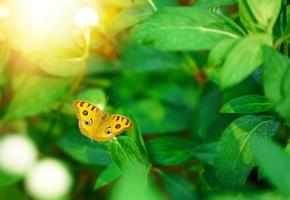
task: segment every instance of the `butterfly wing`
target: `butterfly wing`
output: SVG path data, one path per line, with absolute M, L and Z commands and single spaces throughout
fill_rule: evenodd
M 108 141 L 115 137 L 115 136 L 119 135 L 125 131 L 130 129 L 132 126 L 132 121 L 125 117 L 121 115 L 112 115 L 110 116 L 106 116 L 98 128 L 96 136 L 95 135 L 94 140 L 99 141 Z
M 73 107 L 76 109 L 77 113 L 77 117 L 79 121 L 79 123 L 78 123 L 81 133 L 91 139 L 93 139 L 95 134 L 96 134 L 96 131 L 100 125 L 103 120 L 104 116 L 106 116 L 107 115 L 98 108 L 98 107 L 91 103 L 84 101 L 80 101 L 78 100 L 73 103 Z

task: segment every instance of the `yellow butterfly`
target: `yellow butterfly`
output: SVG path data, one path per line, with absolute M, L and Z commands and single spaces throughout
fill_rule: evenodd
M 122 134 L 125 130 L 129 130 L 132 126 L 132 121 L 127 118 L 121 115 L 108 115 L 107 113 L 103 112 L 95 105 L 85 101 L 75 100 L 73 106 L 77 112 L 78 123 L 81 133 L 87 137 L 95 141 L 100 142 L 108 141 L 112 139 L 116 136 Z

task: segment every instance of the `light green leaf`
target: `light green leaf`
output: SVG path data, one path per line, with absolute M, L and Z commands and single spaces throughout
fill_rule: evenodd
M 19 118 L 27 117 L 35 115 L 49 108 L 53 103 L 58 101 L 62 97 L 64 96 L 69 83 L 67 79 L 54 78 L 50 77 L 50 78 L 42 76 L 34 76 L 24 75 L 22 80 L 22 84 L 18 85 L 14 92 L 14 96 L 6 112 L 5 119 L 10 119 L 8 120 Z
M 290 156 L 279 146 L 271 141 L 261 137 L 252 137 L 251 142 L 253 152 L 259 164 L 259 166 L 263 171 L 264 175 L 268 178 L 268 180 L 282 192 L 289 195 L 290 193 L 290 170 L 289 172 L 290 164 Z
M 81 58 L 75 58 L 73 59 L 63 58 L 45 57 L 40 60 L 38 65 L 41 69 L 49 74 L 56 76 L 65 77 L 67 77 L 75 75 L 79 73 L 82 73 L 81 70 L 84 70 L 85 64 L 85 60 Z
M 249 115 L 247 116 L 243 116 L 232 122 L 229 126 L 224 132 L 219 142 L 215 158 L 213 167 L 215 175 L 215 183 L 216 187 L 228 190 L 239 190 L 245 183 L 249 174 L 252 169 L 256 164 L 252 150 L 249 142 L 252 137 L 256 135 L 270 137 L 274 135 L 278 129 L 279 123 L 273 120 L 273 118 L 269 116 L 259 116 Z
M 234 99 L 228 102 L 222 107 L 221 112 L 222 113 L 228 113 L 247 114 L 259 113 L 263 112 L 268 111 L 272 108 L 272 104 L 263 96 L 253 95 L 248 95 L 244 96 L 241 96 Z
M 108 165 L 112 163 L 112 160 L 107 145 L 104 143 L 99 143 L 89 140 L 78 131 L 73 131 L 75 132 L 70 132 L 64 135 L 58 142 L 58 144 L 62 150 L 74 159 L 82 163 L 96 165 Z
M 240 12 L 241 20 L 245 27 L 251 31 L 252 32 L 259 32 L 264 31 L 272 34 L 272 30 L 277 19 L 279 15 L 281 6 L 281 0 L 254 0 L 256 1 L 250 0 L 239 0 L 239 8 Z
M 265 94 L 270 101 L 276 106 L 276 110 L 280 113 L 281 116 L 287 119 L 290 119 L 290 80 L 290 61 L 288 58 L 273 50 L 265 47 L 264 50 L 264 78 L 263 77 L 264 84 L 264 88 Z
M 121 176 L 121 173 L 118 167 L 114 164 L 113 164 L 109 166 L 108 166 L 100 175 L 97 179 L 95 183 L 94 188 L 95 190 L 108 184 L 114 181 Z
M 102 89 L 96 88 L 88 88 L 77 95 L 76 98 L 81 100 L 85 100 L 94 104 L 102 108 L 105 108 L 107 99 L 106 96 L 106 95 Z
M 192 160 L 191 149 L 192 151 L 193 145 L 190 141 L 177 137 L 160 137 L 160 138 L 149 140 L 146 144 L 151 161 L 156 164 L 166 166 L 174 166 L 183 164 L 188 162 Z
M 119 136 L 117 140 L 112 141 L 109 143 L 110 147 L 111 155 L 114 162 L 121 170 L 122 172 L 129 169 L 133 168 L 137 168 L 141 171 L 146 171 L 145 163 L 142 157 L 137 145 L 136 144 L 130 137 L 126 136 Z
M 251 35 L 241 39 L 237 43 L 232 49 L 227 56 L 226 60 L 225 60 L 220 72 L 220 83 L 222 88 L 227 88 L 232 86 L 240 82 L 246 78 L 256 69 L 262 64 L 263 60 L 262 45 L 271 43 L 271 38 L 267 35 L 260 34 L 256 35 Z
M 193 148 L 191 152 L 191 155 L 199 161 L 200 161 L 206 164 L 212 165 L 214 164 L 215 154 L 218 144 L 216 143 L 211 143 L 209 144 L 202 144 Z
M 202 9 L 184 8 L 186 7 L 180 8 L 176 7 L 174 8 L 167 8 L 159 10 L 158 12 L 154 14 L 143 23 L 136 26 L 133 32 L 133 36 L 139 43 L 146 44 L 155 48 L 163 50 L 195 50 L 210 49 L 224 39 L 235 39 L 240 37 L 243 33 L 237 25 L 232 21 L 224 16 L 218 15 Z

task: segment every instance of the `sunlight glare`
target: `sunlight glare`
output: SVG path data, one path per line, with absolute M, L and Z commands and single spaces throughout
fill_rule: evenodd
M 9 16 L 10 12 L 8 8 L 4 6 L 0 6 L 0 18 L 5 18 Z
M 82 7 L 75 16 L 74 22 L 76 26 L 80 27 L 81 28 L 89 27 L 98 26 L 100 22 L 100 18 L 99 15 L 96 10 L 93 9 L 89 7 Z

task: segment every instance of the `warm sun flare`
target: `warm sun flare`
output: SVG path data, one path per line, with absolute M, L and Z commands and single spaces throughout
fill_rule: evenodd
M 9 14 L 9 20 L 11 20 L 10 26 L 13 37 L 13 41 L 16 47 L 26 50 L 36 50 L 61 43 L 65 43 L 68 39 L 70 33 L 79 26 L 93 23 L 97 25 L 100 18 L 94 8 L 87 7 L 87 9 L 82 11 L 82 8 L 89 5 L 84 4 L 82 0 L 11 0 L 11 10 Z M 0 14 L 4 15 L 8 15 L 7 11 L 3 10 Z M 88 11 L 88 13 L 79 13 L 81 12 Z M 78 23 L 75 24 L 76 19 Z M 76 18 L 79 14 L 80 16 Z

